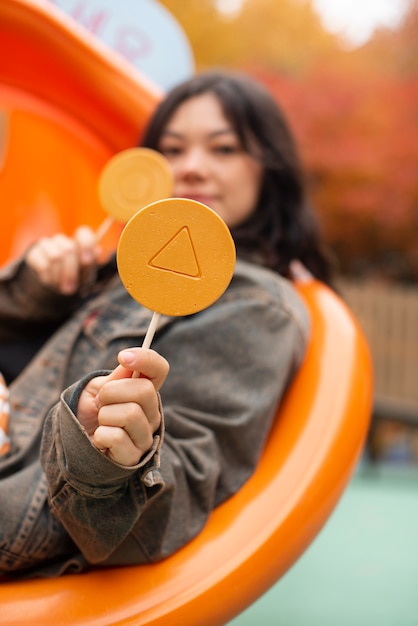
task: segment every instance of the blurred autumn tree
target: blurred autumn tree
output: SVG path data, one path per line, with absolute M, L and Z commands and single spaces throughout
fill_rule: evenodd
M 274 70 L 300 73 L 306 71 L 319 60 L 324 60 L 337 49 L 335 37 L 324 31 L 318 17 L 312 8 L 310 0 L 198 0 L 159 0 L 163 5 L 175 16 L 187 35 L 194 53 L 197 71 L 216 66 L 231 67 L 246 67 L 254 64 Z M 235 11 L 231 10 L 234 6 L 239 8 Z
M 235 4 L 237 11 L 227 13 L 220 11 L 232 0 L 161 0 L 183 27 L 190 41 L 198 70 L 220 66 L 241 69 L 255 76 L 268 87 L 284 110 L 297 137 L 306 170 L 310 194 L 320 216 L 326 237 L 336 253 L 341 271 L 346 274 L 368 274 L 406 281 L 418 281 L 418 247 L 415 241 L 418 229 L 418 0 L 410 0 L 409 12 L 397 30 L 379 30 L 367 45 L 351 51 L 345 48 L 337 38 L 324 31 L 309 0 L 244 0 Z
M 325 234 L 336 252 L 342 273 L 351 274 L 366 273 L 409 281 L 418 279 L 418 248 L 416 241 L 418 230 L 418 106 L 418 81 L 400 85 L 398 81 L 375 77 L 372 82 L 363 76 L 345 76 L 319 69 L 301 80 L 269 74 L 255 73 L 282 105 L 297 137 L 306 168 L 311 196 L 321 217 Z
M 409 9 L 401 25 L 396 30 L 384 29 L 377 30 L 373 38 L 362 48 L 351 56 L 357 56 L 362 68 L 370 73 L 390 75 L 400 78 L 413 78 L 418 76 L 418 0 L 409 0 Z

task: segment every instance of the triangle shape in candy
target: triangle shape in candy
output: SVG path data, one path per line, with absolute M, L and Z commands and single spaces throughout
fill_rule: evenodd
M 151 267 L 194 278 L 201 278 L 201 273 L 188 227 L 184 226 L 170 239 L 164 247 L 160 250 L 150 259 L 149 264 Z

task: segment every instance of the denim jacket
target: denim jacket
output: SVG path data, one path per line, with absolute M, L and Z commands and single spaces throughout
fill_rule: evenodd
M 230 286 L 216 303 L 195 315 L 175 318 L 162 317 L 152 346 L 170 362 L 170 373 L 160 392 L 164 418 L 150 451 L 134 468 L 116 464 L 94 447 L 76 417 L 78 395 L 89 378 L 114 368 L 119 349 L 141 344 L 152 315 L 129 296 L 117 276 L 95 286 L 90 297 L 82 301 L 56 294 L 42 286 L 24 263 L 18 263 L 0 272 L 0 341 L 33 336 L 37 328 L 62 323 L 10 387 L 10 452 L 0 459 L 0 573 L 12 575 L 55 575 L 68 571 L 78 571 L 90 565 L 136 564 L 160 560 L 181 547 L 201 531 L 211 510 L 238 490 L 253 472 L 262 451 L 279 400 L 303 359 L 309 331 L 309 321 L 305 307 L 289 281 L 260 266 L 239 259 Z

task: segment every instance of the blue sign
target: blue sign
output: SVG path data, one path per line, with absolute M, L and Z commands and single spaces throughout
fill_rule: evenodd
M 129 61 L 164 91 L 194 74 L 194 59 L 189 43 L 181 27 L 169 11 L 155 0 L 50 0 L 50 2 L 60 8 L 102 41 Z

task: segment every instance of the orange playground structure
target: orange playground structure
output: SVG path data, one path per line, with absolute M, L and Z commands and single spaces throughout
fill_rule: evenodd
M 335 507 L 356 466 L 368 427 L 372 398 L 372 373 L 368 347 L 355 319 L 339 297 L 315 280 L 296 285 L 308 306 L 312 320 L 312 336 L 306 359 L 277 413 L 275 424 L 258 468 L 240 492 L 214 511 L 201 535 L 164 562 L 143 566 L 97 570 L 55 579 L 0 583 L 1 622 L 10 626 L 20 625 L 59 626 L 152 625 L 213 626 L 227 623 L 259 597 L 285 573 L 314 539 Z M 0 200 L 2 207 L 2 227 L 0 231 L 0 264 L 14 258 L 32 239 L 58 231 L 70 233 L 82 222 L 97 227 L 105 217 L 98 201 L 97 182 L 101 169 L 110 156 L 123 149 L 137 145 L 143 126 L 161 95 L 158 89 L 46 0 L 0 0 Z M 109 247 L 114 245 L 121 228 L 109 234 Z

